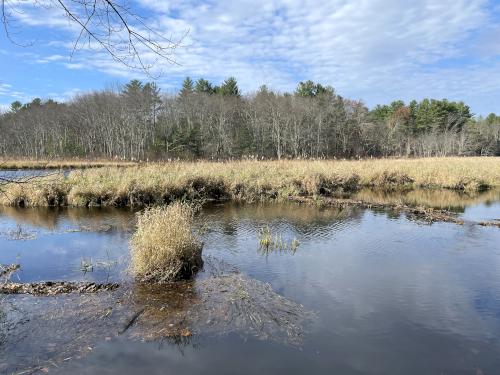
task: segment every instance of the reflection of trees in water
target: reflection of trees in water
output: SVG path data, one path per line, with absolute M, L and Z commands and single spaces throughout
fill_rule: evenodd
M 353 198 L 363 200 L 369 202 L 383 204 L 404 204 L 414 206 L 421 206 L 452 210 L 458 212 L 463 212 L 466 206 L 484 203 L 492 203 L 500 200 L 500 190 L 491 190 L 483 192 L 471 193 L 467 193 L 450 190 L 440 189 L 421 189 L 401 191 L 394 191 L 390 192 L 370 189 L 364 189 L 354 194 Z
M 336 228 L 341 228 L 359 222 L 363 213 L 363 209 L 352 207 L 341 208 L 333 207 L 318 207 L 307 205 L 300 205 L 293 203 L 273 203 L 269 204 L 229 204 L 210 207 L 204 210 L 202 220 L 209 223 L 210 229 L 233 237 L 239 233 L 252 232 L 257 232 L 264 226 L 268 225 L 278 231 L 291 231 L 302 237 L 327 237 Z
M 124 231 L 130 230 L 134 224 L 134 216 L 131 210 L 125 209 L 103 208 L 69 208 L 53 207 L 23 208 L 4 206 L 0 206 L 0 215 L 5 216 L 19 223 L 27 224 L 32 226 L 49 230 L 54 230 L 63 224 L 73 225 L 88 230 L 94 229 L 99 232 L 101 228 L 110 227 L 117 230 Z
M 6 206 L 0 206 L 0 215 L 5 216 L 19 223 L 27 224 L 32 226 L 50 230 L 55 229 L 57 225 L 59 214 L 60 216 L 59 209 L 43 208 L 22 208 Z

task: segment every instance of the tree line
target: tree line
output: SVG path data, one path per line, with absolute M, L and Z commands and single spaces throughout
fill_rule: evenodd
M 338 95 L 332 87 L 310 81 L 300 82 L 293 93 L 280 93 L 263 86 L 255 93 L 242 95 L 235 78 L 230 77 L 218 86 L 202 78 L 195 81 L 187 77 L 177 95 L 163 95 L 155 83 L 133 80 L 122 87 L 78 95 L 68 102 L 35 99 L 29 103 L 13 102 L 9 111 L 0 115 L 0 155 L 12 157 L 50 158 L 57 157 L 101 157 L 131 160 L 149 160 L 173 158 L 191 159 L 264 158 L 335 158 L 406 156 L 411 157 L 463 155 L 500 155 L 500 116 L 474 117 L 467 105 L 462 102 L 428 99 L 406 103 L 399 101 L 369 109 L 360 101 L 348 99 Z

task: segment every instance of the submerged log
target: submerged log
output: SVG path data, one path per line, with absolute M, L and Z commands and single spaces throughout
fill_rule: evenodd
M 102 291 L 111 291 L 118 288 L 120 284 L 113 283 L 76 282 L 60 281 L 54 282 L 48 280 L 47 282 L 31 283 L 12 283 L 10 282 L 0 285 L 0 294 L 30 294 L 40 296 L 46 295 L 47 296 L 51 296 L 60 294 L 75 293 L 94 293 Z

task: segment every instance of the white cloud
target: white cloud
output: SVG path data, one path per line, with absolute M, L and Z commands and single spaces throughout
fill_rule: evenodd
M 7 112 L 10 108 L 10 104 L 12 101 L 19 100 L 24 98 L 24 94 L 13 89 L 12 85 L 4 82 L 0 82 L 0 113 Z
M 72 88 L 74 89 L 67 90 L 61 93 L 53 92 L 47 94 L 47 97 L 59 102 L 65 102 L 69 101 L 78 95 L 83 93 L 84 91 L 78 88 Z
M 69 60 L 69 57 L 68 56 L 64 56 L 57 54 L 53 55 L 51 55 L 41 58 L 34 60 L 38 63 L 45 64 L 53 62 L 68 60 Z
M 25 95 L 21 92 L 14 90 L 11 84 L 4 83 L 0 82 L 0 99 L 10 98 L 14 100 L 20 99 L 25 97 Z

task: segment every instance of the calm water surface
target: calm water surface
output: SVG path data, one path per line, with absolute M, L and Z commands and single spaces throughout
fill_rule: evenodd
M 499 374 L 500 368 L 500 229 L 484 228 L 468 222 L 463 226 L 447 223 L 428 224 L 409 220 L 402 215 L 358 209 L 340 210 L 288 205 L 217 205 L 205 209 L 197 218 L 199 226 L 203 227 L 204 257 L 222 260 L 250 278 L 269 283 L 275 292 L 313 312 L 315 317 L 306 329 L 300 345 L 290 345 L 271 340 L 263 340 L 237 333 L 195 335 L 188 343 L 165 341 L 142 342 L 119 336 L 115 338 L 95 337 L 92 351 L 79 359 L 73 359 L 50 368 L 52 373 L 115 374 L 252 374 L 256 373 L 291 374 Z M 0 208 L 0 263 L 20 262 L 22 269 L 13 279 L 22 281 L 71 280 L 125 281 L 130 279 L 126 271 L 128 263 L 128 243 L 134 223 L 134 214 L 126 210 L 53 210 Z M 259 251 L 258 230 L 267 226 L 288 241 L 299 239 L 300 245 L 296 252 L 283 251 L 264 254 Z M 468 220 L 500 219 L 500 205 L 494 198 L 484 203 L 472 202 L 461 215 Z M 33 333 L 31 339 L 45 358 L 51 358 L 44 350 L 44 338 Z M 8 340 L 0 345 L 0 361 L 13 351 Z M 30 355 L 22 345 L 15 348 L 24 361 Z M 82 272 L 82 261 L 96 265 L 91 272 Z M 15 359 L 9 359 L 4 371 L 16 369 Z

